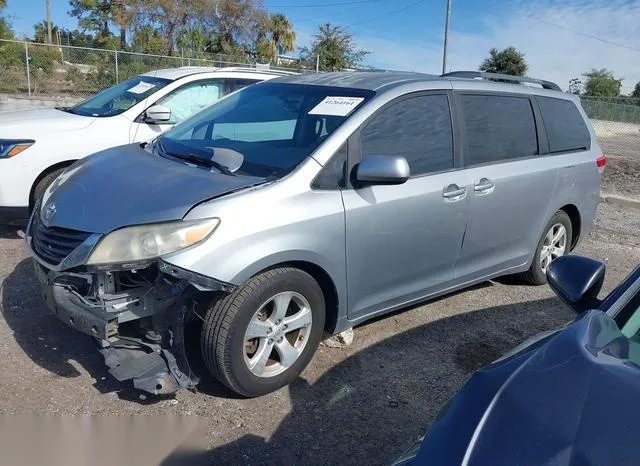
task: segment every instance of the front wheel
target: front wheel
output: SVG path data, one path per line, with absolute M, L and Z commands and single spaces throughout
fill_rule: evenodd
M 30 213 L 35 206 L 40 204 L 42 198 L 47 189 L 56 178 L 64 172 L 65 168 L 60 168 L 49 173 L 42 178 L 35 186 L 33 190 L 33 197 L 30 203 Z
M 269 270 L 250 279 L 233 293 L 213 303 L 207 312 L 201 335 L 201 351 L 207 368 L 218 380 L 237 393 L 249 397 L 261 396 L 276 390 L 292 382 L 308 364 L 317 348 L 324 330 L 325 307 L 324 296 L 321 289 L 313 277 L 301 270 L 287 267 Z
M 546 272 L 549 265 L 553 260 L 569 253 L 571 248 L 572 234 L 572 225 L 569 216 L 563 211 L 557 211 L 546 226 L 540 239 L 531 265 L 529 270 L 521 275 L 529 283 L 536 285 L 541 285 L 547 283 Z

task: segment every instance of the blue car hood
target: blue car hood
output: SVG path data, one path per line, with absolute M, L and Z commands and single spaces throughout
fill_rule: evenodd
M 635 464 L 640 462 L 640 454 L 638 449 L 640 418 L 638 410 L 640 395 L 640 344 L 624 337 L 612 319 L 600 311 L 592 311 L 559 332 L 505 359 L 481 369 L 469 381 L 450 401 L 429 429 L 418 454 L 411 464 L 458 465 L 600 465 Z
M 55 206 L 53 215 L 49 219 L 41 217 L 46 226 L 55 226 L 95 233 L 105 233 L 124 226 L 182 219 L 191 208 L 200 202 L 265 182 L 263 178 L 243 176 L 233 176 L 217 173 L 176 160 L 168 159 L 144 150 L 138 143 L 108 149 L 83 159 L 69 169 L 70 176 L 53 192 L 46 202 L 46 206 Z

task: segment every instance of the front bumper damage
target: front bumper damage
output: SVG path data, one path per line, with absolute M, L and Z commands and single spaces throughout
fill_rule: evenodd
M 203 291 L 231 292 L 231 286 L 160 261 L 149 265 L 142 270 L 76 271 L 57 271 L 49 269 L 38 261 L 34 261 L 37 276 L 43 287 L 45 301 L 50 310 L 61 320 L 71 327 L 94 338 L 111 374 L 119 381 L 132 380 L 135 388 L 154 394 L 171 394 L 182 388 L 193 389 L 199 381 L 189 365 L 185 344 L 185 324 L 196 317 L 196 306 Z

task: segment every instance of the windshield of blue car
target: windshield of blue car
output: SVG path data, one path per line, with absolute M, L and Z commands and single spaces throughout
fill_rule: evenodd
M 355 111 L 374 95 L 374 91 L 336 87 L 265 82 L 248 87 L 233 94 L 179 124 L 160 138 L 157 145 L 162 153 L 191 160 L 196 157 L 205 164 L 211 161 L 224 162 L 216 158 L 216 154 L 235 154 L 239 159 L 238 167 L 231 168 L 236 174 L 269 178 L 279 178 L 290 172 L 304 160 Z
M 137 76 L 107 89 L 66 110 L 71 113 L 84 116 L 101 117 L 107 117 L 117 115 L 124 112 L 172 82 L 168 79 L 145 76 Z

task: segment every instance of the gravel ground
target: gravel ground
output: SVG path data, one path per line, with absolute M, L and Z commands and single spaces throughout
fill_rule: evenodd
M 605 155 L 607 156 L 607 164 L 602 181 L 602 188 L 603 192 L 618 194 L 636 199 L 640 199 L 640 159 L 640 135 L 634 134 L 627 134 L 623 135 L 613 135 L 599 138 L 599 142 Z M 611 126 L 615 129 L 615 124 L 611 122 Z
M 210 464 L 387 464 L 417 436 L 423 433 L 444 403 L 474 371 L 529 336 L 572 320 L 572 313 L 560 304 L 547 287 L 532 287 L 515 284 L 506 279 L 484 284 L 356 327 L 354 344 L 348 348 L 320 348 L 310 365 L 295 384 L 259 399 L 239 399 L 214 382 L 204 381 L 196 393 L 183 391 L 172 397 L 140 399 L 140 394 L 110 378 L 90 338 L 77 333 L 50 316 L 45 307 L 22 241 L 13 230 L 0 230 L 0 272 L 2 315 L 0 319 L 0 413 L 119 414 L 199 414 L 207 425 Z M 608 262 L 605 290 L 609 290 L 640 262 L 640 209 L 625 210 L 602 203 L 594 231 L 580 245 L 577 252 Z

